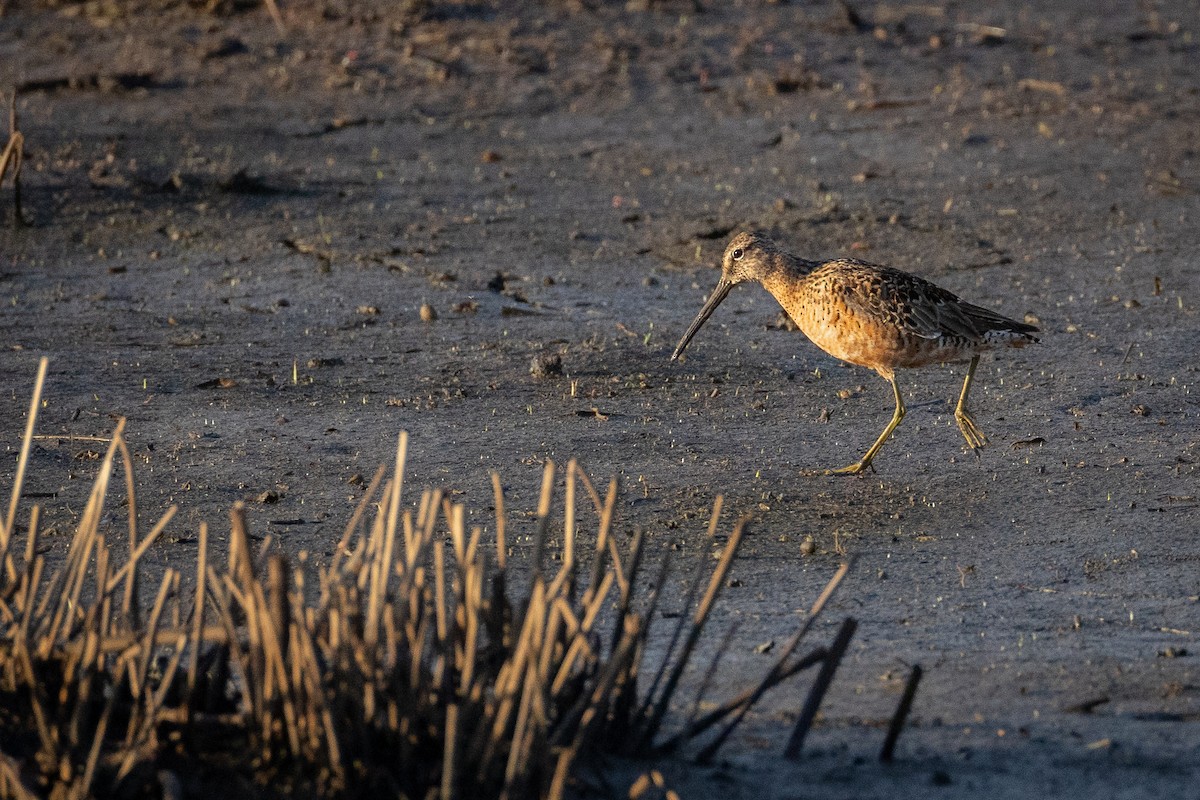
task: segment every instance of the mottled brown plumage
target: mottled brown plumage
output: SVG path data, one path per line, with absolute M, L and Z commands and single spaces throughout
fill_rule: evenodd
M 954 415 L 970 448 L 983 447 L 988 441 L 966 410 L 967 395 L 981 352 L 1000 346 L 1020 347 L 1036 341 L 1037 328 L 970 303 L 924 279 L 899 270 L 850 259 L 811 261 L 789 254 L 763 235 L 739 232 L 730 242 L 724 255 L 720 281 L 674 351 L 673 360 L 679 356 L 702 325 L 735 285 L 747 280 L 761 283 L 779 302 L 804 333 L 821 349 L 840 359 L 875 370 L 892 385 L 897 406 L 890 424 L 859 462 L 831 472 L 853 474 L 865 470 L 904 416 L 905 411 L 894 370 L 971 359 Z

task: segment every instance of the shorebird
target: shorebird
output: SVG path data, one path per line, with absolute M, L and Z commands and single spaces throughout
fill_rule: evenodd
M 865 471 L 906 414 L 896 375 L 897 368 L 914 368 L 936 363 L 970 361 L 954 414 L 958 426 L 972 451 L 987 445 L 987 438 L 966 410 L 967 398 L 981 352 L 997 347 L 1018 347 L 1037 342 L 1037 328 L 964 301 L 951 292 L 917 276 L 896 269 L 851 259 L 812 261 L 787 253 L 764 235 L 741 232 L 730 241 L 723 256 L 721 279 L 670 357 L 675 360 L 735 285 L 750 280 L 764 285 L 813 344 L 838 359 L 873 369 L 892 385 L 896 406 L 891 421 L 859 461 L 839 469 L 825 470 L 825 474 L 856 474 Z

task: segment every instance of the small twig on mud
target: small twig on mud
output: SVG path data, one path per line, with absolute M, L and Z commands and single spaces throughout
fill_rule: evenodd
M 968 22 L 966 23 L 960 23 L 957 27 L 958 30 L 973 34 L 976 43 L 992 43 L 1002 41 L 1007 37 L 1008 31 L 1002 27 Z
M 1061 710 L 1065 713 L 1071 713 L 1090 714 L 1098 707 L 1110 702 L 1110 698 L 1106 695 L 1102 695 L 1097 697 L 1086 700 L 1082 702 L 1066 706 Z
M 1019 80 L 1017 85 L 1019 89 L 1027 91 L 1037 91 L 1049 93 L 1061 97 L 1066 94 L 1066 89 L 1064 85 L 1058 82 L 1029 78 L 1024 78 Z
M 903 728 L 909 714 L 916 691 L 923 674 L 922 666 L 915 664 L 907 680 L 902 696 L 891 720 L 887 734 L 879 757 L 881 762 L 891 762 L 895 745 Z

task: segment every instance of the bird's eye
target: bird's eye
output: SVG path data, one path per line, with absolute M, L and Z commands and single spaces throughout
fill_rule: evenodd
M 733 250 L 732 255 L 732 260 L 740 260 L 744 256 L 744 252 L 742 248 L 737 248 Z

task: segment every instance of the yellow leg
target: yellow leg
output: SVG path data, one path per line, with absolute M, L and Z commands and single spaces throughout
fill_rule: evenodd
M 955 410 L 955 419 L 970 448 L 975 449 L 984 447 L 988 442 L 986 435 L 979 429 L 966 409 L 966 404 L 970 385 L 980 357 L 977 355 L 972 358 L 967 373 Z
M 825 474 L 829 475 L 836 474 L 858 474 L 870 467 L 872 460 L 883 445 L 889 438 L 904 417 L 906 411 L 898 385 L 893 374 L 889 380 L 893 389 L 896 404 L 894 413 L 891 420 L 879 437 L 858 462 L 842 468 L 827 470 Z

